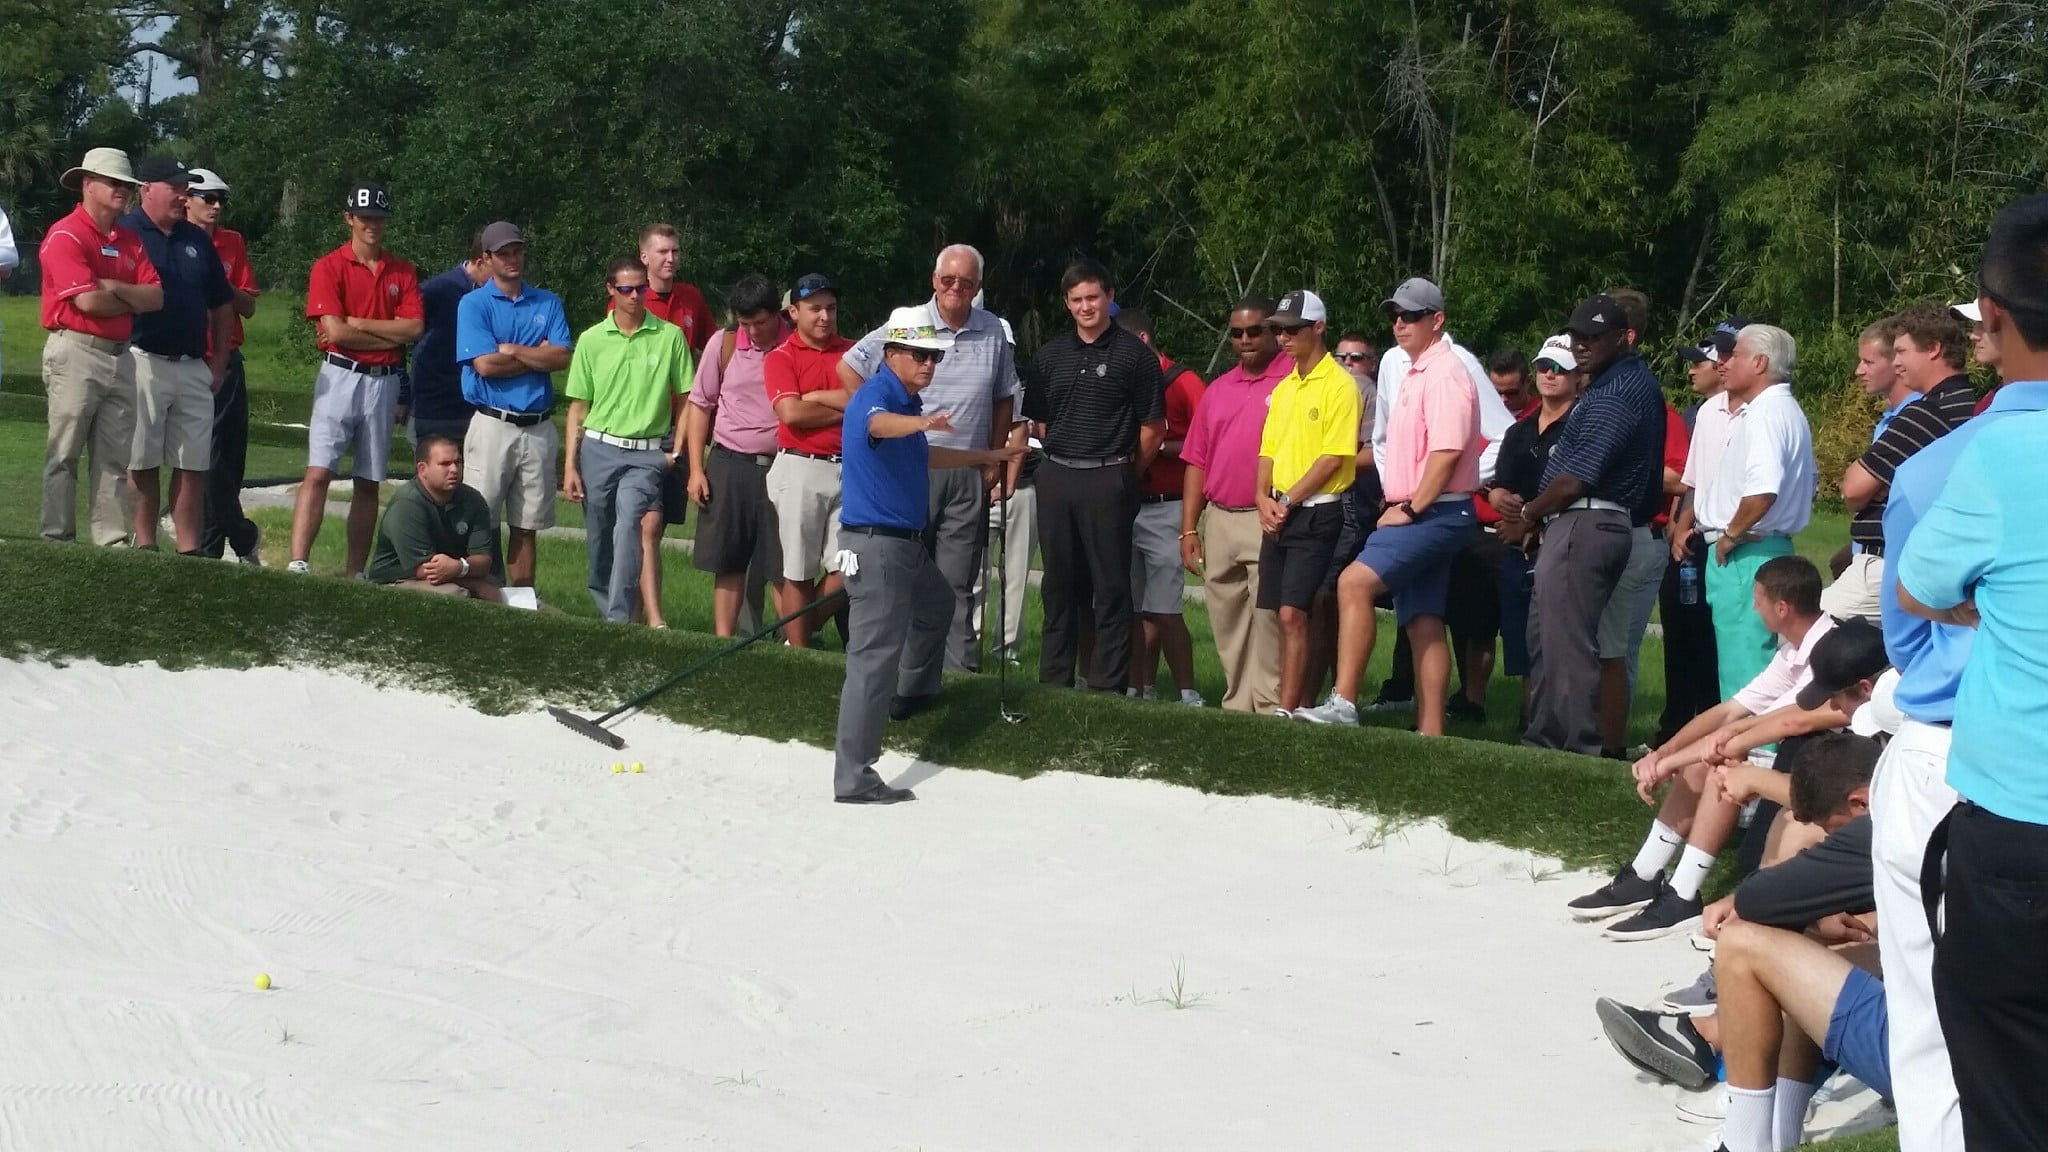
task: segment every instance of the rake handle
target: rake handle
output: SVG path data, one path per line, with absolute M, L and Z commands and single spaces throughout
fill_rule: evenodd
M 768 624 L 753 634 L 739 640 L 690 665 L 638 695 L 596 718 L 595 723 L 600 725 L 646 703 L 688 677 L 772 634 L 776 630 L 829 603 L 847 596 L 846 588 L 842 587 Z

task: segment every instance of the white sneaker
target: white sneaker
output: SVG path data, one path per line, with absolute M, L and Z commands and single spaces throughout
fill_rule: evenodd
M 1206 706 L 1206 700 L 1199 691 L 1194 689 L 1182 689 L 1179 694 L 1179 702 L 1184 706 L 1195 708 L 1201 708 Z
M 1314 708 L 1296 710 L 1295 718 L 1319 724 L 1355 726 L 1358 722 L 1358 711 L 1354 702 L 1344 699 L 1333 692 L 1323 704 Z
M 1285 720 L 1293 718 L 1296 714 L 1287 709 L 1275 707 L 1272 711 L 1271 715 L 1277 718 Z
M 1679 1094 L 1675 1108 L 1677 1118 L 1688 1123 L 1704 1125 L 1719 1125 L 1725 1122 L 1728 1103 L 1726 1085 L 1718 1083 L 1712 1088 L 1698 1092 L 1683 1092 Z
M 310 574 L 311 569 L 307 560 L 295 559 L 288 562 L 287 571 L 294 574 Z
M 1142 689 L 1133 686 L 1126 689 L 1127 698 L 1150 701 L 1157 699 L 1155 688 L 1150 686 Z

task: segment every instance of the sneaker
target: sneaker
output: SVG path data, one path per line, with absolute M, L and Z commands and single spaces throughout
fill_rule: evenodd
M 1638 910 L 1648 905 L 1664 887 L 1664 874 L 1660 871 L 1654 880 L 1644 880 L 1629 866 L 1624 866 L 1614 879 L 1594 892 L 1570 901 L 1567 907 L 1574 918 L 1581 921 L 1595 921 Z
M 1717 1125 L 1725 1122 L 1727 1109 L 1727 1093 L 1725 1084 L 1716 1084 L 1712 1089 L 1702 1092 L 1691 1092 L 1680 1095 L 1675 1106 L 1675 1112 L 1678 1119 L 1684 1122 L 1702 1125 Z
M 1462 694 L 1454 694 L 1446 701 L 1446 717 L 1451 720 L 1481 724 L 1485 723 L 1486 715 L 1483 705 L 1474 702 Z
M 1285 720 L 1295 718 L 1296 713 L 1284 708 L 1277 707 L 1272 710 L 1271 715 L 1277 718 Z
M 248 553 L 236 552 L 236 559 L 238 563 L 252 566 L 261 566 L 260 554 L 261 534 L 259 527 Z
M 295 559 L 288 562 L 287 571 L 294 574 L 310 574 L 311 569 L 308 561 L 301 559 Z
M 1603 933 L 1608 938 L 1620 941 L 1637 941 L 1654 939 L 1680 932 L 1688 932 L 1700 925 L 1703 903 L 1697 896 L 1690 898 L 1681 897 L 1666 883 L 1642 911 L 1608 926 Z
M 1618 1053 L 1632 1065 L 1660 1079 L 1696 1091 L 1715 1083 L 1716 1055 L 1685 1016 L 1664 1016 L 1603 997 L 1596 1001 L 1596 1011 L 1605 1034 Z
M 1317 724 L 1332 725 L 1356 725 L 1358 721 L 1358 710 L 1355 704 L 1333 693 L 1323 704 L 1312 708 L 1302 709 L 1295 711 L 1295 718 Z
M 1129 697 L 1146 701 L 1157 701 L 1157 687 L 1149 685 L 1141 689 L 1135 687 L 1127 688 L 1126 692 Z
M 1717 992 L 1714 967 L 1710 964 L 1690 986 L 1667 993 L 1661 1001 L 1662 1007 L 1671 1013 L 1695 1018 L 1715 1014 L 1717 1010 Z
M 1689 935 L 1689 942 L 1694 950 L 1707 954 L 1711 957 L 1716 951 L 1717 941 L 1698 932 Z
M 1194 708 L 1201 708 L 1206 707 L 1206 700 L 1198 690 L 1192 689 L 1181 689 L 1179 695 L 1179 703 L 1184 706 Z
M 1384 687 L 1366 707 L 1366 712 L 1381 713 L 1413 712 L 1415 705 L 1414 696 L 1399 698 L 1389 697 Z

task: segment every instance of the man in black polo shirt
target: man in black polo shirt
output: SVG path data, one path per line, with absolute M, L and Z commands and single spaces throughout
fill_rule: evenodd
M 1879 598 L 1885 578 L 1885 552 L 1882 519 L 1894 473 L 1902 463 L 1971 417 L 1978 400 L 1962 367 L 1968 346 L 1967 332 L 1946 305 L 1923 300 L 1886 321 L 1882 330 L 1891 333 L 1892 366 L 1900 389 L 1920 394 L 1883 421 L 1870 448 L 1848 467 L 1841 483 L 1842 500 L 1852 513 L 1850 563 L 1823 594 L 1822 608 L 1837 617 L 1860 616 L 1880 624 Z
M 1635 528 L 1651 522 L 1661 490 L 1665 422 L 1661 389 L 1632 344 L 1630 321 L 1618 301 L 1603 293 L 1583 300 L 1567 322 L 1576 361 L 1593 382 L 1575 407 L 1546 466 L 1541 495 L 1524 505 L 1521 515 L 1527 525 L 1547 522 L 1537 564 L 1529 630 L 1531 666 L 1529 719 L 1523 743 L 1596 755 L 1602 750 L 1598 708 L 1601 674 L 1597 635 L 1601 617 L 1627 566 Z
M 130 350 L 136 378 L 137 410 L 128 474 L 135 493 L 135 547 L 155 550 L 162 495 L 160 469 L 167 463 L 174 471 L 170 489 L 176 545 L 180 553 L 197 553 L 203 526 L 205 477 L 210 466 L 214 392 L 221 387 L 233 349 L 234 293 L 210 236 L 185 218 L 190 174 L 183 163 L 167 157 L 150 157 L 139 166 L 140 203 L 119 221 L 139 235 L 164 287 L 163 309 L 137 315 Z
M 1044 454 L 1038 477 L 1044 621 L 1040 672 L 1043 683 L 1073 684 L 1075 655 L 1083 627 L 1078 613 L 1093 609 L 1093 664 L 1084 679 L 1092 690 L 1122 693 L 1128 681 L 1133 613 L 1130 573 L 1141 476 L 1165 438 L 1164 388 L 1158 358 L 1138 337 L 1112 323 L 1113 283 L 1106 268 L 1085 259 L 1070 266 L 1062 277 L 1062 293 L 1076 329 L 1050 338 L 1024 369 L 1022 416 L 1040 426 Z

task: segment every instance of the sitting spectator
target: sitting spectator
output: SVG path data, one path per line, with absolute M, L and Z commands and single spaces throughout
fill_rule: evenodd
M 368 581 L 441 594 L 501 602 L 502 563 L 499 557 L 496 528 L 484 498 L 478 491 L 464 484 L 461 446 L 449 437 L 431 433 L 421 437 L 413 481 L 393 495 L 376 530 L 371 560 L 365 575 Z

